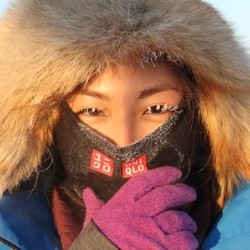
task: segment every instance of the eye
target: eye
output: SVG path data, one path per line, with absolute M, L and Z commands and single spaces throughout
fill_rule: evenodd
M 174 106 L 166 104 L 158 104 L 154 105 L 148 106 L 144 112 L 144 114 L 159 114 L 169 112 L 173 112 L 177 110 L 178 109 L 178 105 Z
M 75 113 L 78 115 L 94 116 L 98 116 L 103 114 L 102 109 L 100 108 L 85 108 Z

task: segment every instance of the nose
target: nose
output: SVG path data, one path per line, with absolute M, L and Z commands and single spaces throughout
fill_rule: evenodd
M 111 139 L 117 146 L 122 147 L 127 146 L 131 144 L 136 140 L 138 139 L 136 125 L 137 125 L 135 120 L 131 118 L 127 117 L 122 118 L 120 117 L 114 121 L 113 121 L 110 130 L 109 128 L 110 133 L 110 137 Z

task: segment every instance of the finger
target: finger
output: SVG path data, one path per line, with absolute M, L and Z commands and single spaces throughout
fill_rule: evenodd
M 98 208 L 98 209 L 104 205 L 104 201 L 103 201 L 97 197 L 92 189 L 88 187 L 86 187 L 83 191 L 82 198 L 83 196 L 83 201 L 84 201 L 87 206 L 88 204 L 88 208 L 92 208 L 90 207 L 93 206 L 93 208 Z
M 165 166 L 164 166 L 149 171 L 140 175 L 136 176 L 132 178 L 121 188 L 121 192 L 126 189 L 125 195 L 129 193 L 129 195 L 133 197 L 135 200 L 139 199 L 153 189 L 160 186 L 171 183 L 176 182 L 181 178 L 182 174 L 181 170 L 175 167 Z
M 197 229 L 196 223 L 194 221 L 188 214 L 182 211 L 174 210 L 170 210 L 165 212 L 164 212 L 154 217 L 154 220 L 163 232 L 167 234 L 170 234 L 183 231 L 187 231 L 192 233 L 196 233 Z
M 88 224 L 89 222 L 93 217 L 96 212 L 100 210 L 100 209 L 104 204 L 104 202 L 98 198 L 97 198 L 92 189 L 87 187 L 83 191 L 82 197 L 86 207 L 86 214 L 83 227 L 85 228 Z
M 194 250 L 198 249 L 199 245 L 198 241 L 192 233 L 184 231 L 181 232 L 170 234 L 166 236 L 164 242 L 164 246 L 167 248 L 165 249 L 178 250 Z
M 166 184 L 168 185 L 161 186 L 154 189 L 146 195 L 145 194 L 142 198 L 135 202 L 136 208 L 136 209 L 140 210 L 140 213 L 142 213 L 146 214 L 150 216 L 155 216 L 169 209 L 173 210 L 172 209 L 181 205 L 183 205 L 191 202 L 195 200 L 196 198 L 196 194 L 195 190 L 191 187 L 184 184 Z

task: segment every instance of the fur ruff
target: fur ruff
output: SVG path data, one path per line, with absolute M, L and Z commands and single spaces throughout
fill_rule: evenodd
M 197 90 L 201 116 L 210 139 L 213 156 L 213 164 L 221 189 L 222 201 L 231 195 L 233 187 L 238 183 L 240 177 L 250 179 L 250 66 L 245 51 L 234 36 L 232 29 L 210 5 L 198 0 L 174 0 L 19 0 L 9 9 L 0 21 L 0 140 L 0 195 L 6 190 L 10 191 L 23 180 L 28 179 L 32 173 L 37 171 L 43 154 L 48 150 L 48 146 L 52 141 L 54 127 L 60 115 L 58 106 L 60 102 L 80 84 L 84 84 L 95 74 L 111 63 L 139 63 L 146 54 L 165 53 L 175 60 L 181 62 L 193 71 L 197 84 Z

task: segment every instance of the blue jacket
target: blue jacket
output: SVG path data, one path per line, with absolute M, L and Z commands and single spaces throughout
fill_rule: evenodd
M 49 203 L 45 195 L 29 191 L 23 191 L 15 194 L 7 195 L 3 196 L 0 200 L 0 250 L 11 249 L 34 250 L 57 250 L 61 249 L 59 238 L 55 229 L 50 209 Z
M 6 195 L 0 199 L 0 250 L 6 250 L 11 248 L 2 242 L 3 239 L 17 247 L 11 249 L 34 250 L 50 250 L 54 249 L 57 250 L 61 249 L 60 241 L 55 228 L 54 225 L 48 200 L 45 195 L 27 191 L 23 191 L 18 193 L 10 195 Z M 223 210 L 222 214 L 204 242 L 200 250 L 246 250 L 250 249 L 250 183 L 246 183 L 243 187 L 235 192 L 234 196 L 226 205 Z
M 245 183 L 241 188 L 236 191 L 232 199 L 228 201 L 222 212 L 222 215 L 212 229 L 205 241 L 201 249 L 204 250 L 249 250 L 250 248 L 250 183 Z

